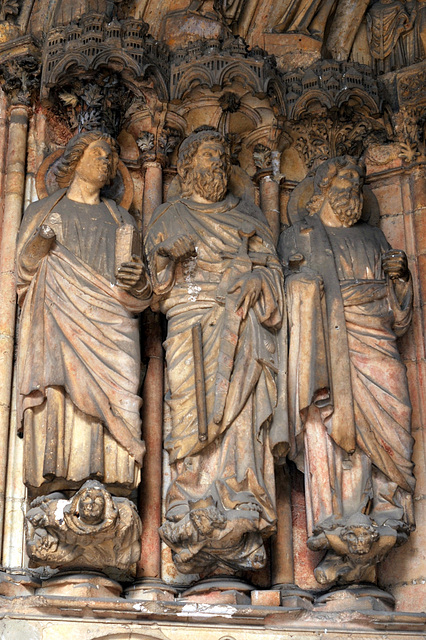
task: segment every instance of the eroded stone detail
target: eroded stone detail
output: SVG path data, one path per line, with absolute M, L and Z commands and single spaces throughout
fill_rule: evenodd
M 291 456 L 305 473 L 309 548 L 328 551 L 315 570 L 316 580 L 322 584 L 351 583 L 361 580 L 374 581 L 374 565 L 381 561 L 392 547 L 402 543 L 414 527 L 413 494 L 415 484 L 412 461 L 411 412 L 406 373 L 396 346 L 396 338 L 407 331 L 412 315 L 412 285 L 405 252 L 392 250 L 381 231 L 361 221 L 363 168 L 352 157 L 344 156 L 329 160 L 318 167 L 313 182 L 313 194 L 305 209 L 296 214 L 292 226 L 281 235 L 280 252 L 287 265 L 286 290 L 290 312 L 289 413 L 294 436 Z
M 157 210 L 147 235 L 146 246 L 155 291 L 169 320 L 166 347 L 168 394 L 172 427 L 165 444 L 170 456 L 172 479 L 166 498 L 166 521 L 161 528 L 161 536 L 172 549 L 175 564 L 183 573 L 230 573 L 244 569 L 260 569 L 266 562 L 264 539 L 273 532 L 275 523 L 273 453 L 285 449 L 283 423 L 273 427 L 272 416 L 281 387 L 277 333 L 282 321 L 281 275 L 269 229 L 262 214 L 252 202 L 241 201 L 227 191 L 230 168 L 230 155 L 224 137 L 216 131 L 204 130 L 191 135 L 180 147 L 178 167 L 182 191 L 178 200 L 167 203 Z
M 72 498 L 67 499 L 64 494 L 56 493 L 37 498 L 31 502 L 26 518 L 27 553 L 32 567 L 48 565 L 52 568 L 69 568 L 98 570 L 122 579 L 131 575 L 133 566 L 140 557 L 140 542 L 141 528 L 140 519 L 133 503 L 129 499 L 112 497 L 102 484 L 89 479 Z

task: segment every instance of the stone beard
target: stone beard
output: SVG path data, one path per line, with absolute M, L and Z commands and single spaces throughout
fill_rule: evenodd
M 172 549 L 175 565 L 183 573 L 220 574 L 263 567 L 266 560 L 263 540 L 274 531 L 276 523 L 273 449 L 285 445 L 285 423 L 272 419 L 280 387 L 279 369 L 280 347 L 277 337 L 283 318 L 282 272 L 276 256 L 270 232 L 262 213 L 251 204 L 254 216 L 246 212 L 246 205 L 230 194 L 223 198 L 229 163 L 222 137 L 212 132 L 192 135 L 186 142 L 186 150 L 192 145 L 192 159 L 186 158 L 184 171 L 181 151 L 178 172 L 186 174 L 183 183 L 185 196 L 156 210 L 146 238 L 146 248 L 155 289 L 168 322 L 166 353 L 168 388 L 166 401 L 170 409 L 171 427 L 165 441 L 171 464 L 172 480 L 166 498 L 166 520 L 160 535 Z M 203 390 L 206 406 L 207 439 L 200 438 L 200 408 L 197 400 L 196 359 L 193 338 L 200 331 L 202 346 Z M 258 293 L 238 306 L 238 298 L 249 280 Z
M 286 280 L 290 333 L 289 358 L 289 412 L 292 436 L 291 457 L 305 473 L 309 538 L 308 545 L 313 550 L 329 550 L 314 572 L 319 583 L 374 581 L 374 567 L 394 545 L 403 543 L 414 524 L 412 497 L 415 483 L 411 459 L 413 440 L 410 434 L 411 409 L 405 369 L 397 349 L 396 337 L 404 334 L 410 324 L 412 309 L 412 287 L 404 252 L 392 251 L 379 228 L 360 222 L 362 170 L 351 157 L 341 157 L 326 162 L 316 170 L 314 195 L 307 207 L 310 213 L 281 234 L 279 252 L 284 261 L 291 264 L 297 255 L 299 267 L 288 270 Z
M 195 171 L 190 176 L 184 190 L 190 193 L 195 192 L 199 194 L 204 198 L 213 202 L 218 202 L 224 199 L 227 191 L 227 173 L 220 167 L 212 168 L 212 171 L 206 170 L 201 170 Z

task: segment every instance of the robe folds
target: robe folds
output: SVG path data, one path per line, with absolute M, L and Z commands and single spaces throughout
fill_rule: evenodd
M 278 332 L 283 323 L 283 307 L 282 272 L 269 230 L 261 212 L 252 206 L 256 215 L 250 215 L 243 203 L 230 194 L 223 202 L 203 205 L 186 199 L 166 204 L 157 210 L 146 237 L 146 251 L 159 306 L 168 319 L 168 332 L 165 344 L 168 386 L 166 401 L 170 411 L 171 427 L 165 441 L 172 468 L 172 482 L 166 498 L 166 518 L 175 521 L 183 518 L 202 501 L 213 504 L 230 519 L 244 513 L 244 505 L 251 505 L 247 518 L 247 529 L 267 537 L 273 530 L 276 522 L 273 453 L 284 455 L 287 447 L 287 418 L 285 410 L 285 349 L 279 340 L 286 336 Z M 204 442 L 199 439 L 192 329 L 197 324 L 201 325 L 205 397 L 207 410 L 208 438 Z M 261 294 L 243 321 L 236 321 L 235 303 L 239 293 L 227 292 L 245 271 L 259 274 L 261 281 Z M 177 264 L 158 259 L 157 247 L 163 242 L 179 235 L 188 235 L 194 240 L 197 256 Z M 231 549 L 227 553 L 225 537 L 233 537 L 225 527 L 218 549 L 208 551 L 239 565 Z M 249 238 L 243 267 L 237 264 L 242 245 L 241 230 L 255 233 Z M 218 381 L 223 365 L 231 370 L 225 393 Z M 204 541 L 189 538 L 182 545 L 191 543 L 195 555 L 205 547 Z M 214 418 L 222 397 L 221 419 Z M 164 539 L 177 551 L 181 544 L 173 546 L 170 534 Z M 208 562 L 199 555 L 198 563 Z
M 415 484 L 411 459 L 413 440 L 410 434 L 411 409 L 405 367 L 397 350 L 396 338 L 408 329 L 412 311 L 412 281 L 393 283 L 382 271 L 382 256 L 390 247 L 381 231 L 362 222 L 348 228 L 326 228 L 314 214 L 298 222 L 282 234 L 279 246 L 280 255 L 287 261 L 296 253 L 301 253 L 305 260 L 298 272 L 289 273 L 286 286 L 289 315 L 289 406 L 292 440 L 290 456 L 306 474 L 309 533 L 323 522 L 331 522 L 366 509 L 381 525 L 388 517 L 413 525 L 411 497 Z
M 114 244 L 116 223 L 105 205 L 83 205 L 55 195 L 29 207 L 25 215 L 18 244 L 18 290 L 22 307 L 19 337 L 18 362 L 18 421 L 24 433 L 24 466 L 25 482 L 33 494 L 75 489 L 89 478 L 99 479 L 119 496 L 131 491 L 137 481 L 145 447 L 140 438 L 140 414 L 141 400 L 138 394 L 140 375 L 139 325 L 136 314 L 148 306 L 150 289 L 147 284 L 145 299 L 139 299 L 113 285 Z M 28 240 L 51 211 L 62 219 L 62 229 L 52 249 L 39 263 L 35 273 L 29 272 L 20 256 Z M 98 252 L 89 244 L 99 234 Z M 101 274 L 86 262 L 91 257 Z M 128 213 L 121 209 L 121 217 L 131 218 Z

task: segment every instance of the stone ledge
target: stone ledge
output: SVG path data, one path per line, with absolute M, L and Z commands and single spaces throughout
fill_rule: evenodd
M 291 632 L 294 639 L 294 633 L 302 633 L 300 640 L 307 638 L 306 632 L 317 633 L 327 627 L 327 634 L 344 632 L 349 634 L 374 633 L 385 632 L 386 636 L 410 632 L 422 635 L 426 630 L 426 614 L 397 612 L 363 611 L 328 612 L 317 610 L 308 611 L 300 608 L 236 605 L 226 605 L 153 601 L 129 601 L 119 598 L 82 598 L 42 596 L 11 597 L 0 598 L 0 618 L 19 621 L 36 622 L 42 626 L 57 621 L 71 620 L 76 624 L 84 623 L 88 625 L 91 619 L 96 626 L 101 622 L 112 626 L 135 623 L 139 626 L 155 627 L 185 624 L 195 628 L 199 625 L 213 625 L 216 630 L 221 625 L 238 628 L 271 630 Z

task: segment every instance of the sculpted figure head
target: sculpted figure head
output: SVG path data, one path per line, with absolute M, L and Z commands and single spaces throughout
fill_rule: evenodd
M 182 143 L 179 153 L 177 168 L 182 187 L 182 196 L 204 202 L 218 202 L 223 200 L 226 194 L 231 168 L 229 148 L 224 137 L 218 132 L 214 130 L 202 130 L 192 134 Z
M 356 514 L 350 518 L 340 535 L 340 538 L 347 543 L 349 553 L 355 555 L 364 555 L 369 553 L 372 547 L 373 543 L 377 541 L 380 537 L 376 527 L 368 517 L 362 514 Z
M 79 517 L 85 524 L 92 525 L 96 525 L 103 521 L 106 504 L 102 489 L 95 487 L 88 487 L 81 493 L 78 506 L 79 508 Z
M 63 155 L 61 162 L 56 171 L 56 177 L 59 187 L 64 188 L 69 186 L 76 176 L 95 185 L 100 189 L 110 183 L 115 176 L 118 164 L 119 150 L 118 143 L 108 134 L 94 131 L 75 136 L 68 144 Z
M 307 206 L 308 212 L 312 215 L 317 213 L 321 214 L 325 204 L 329 205 L 336 219 L 345 227 L 349 227 L 355 224 L 361 218 L 363 200 L 362 195 L 362 188 L 364 177 L 364 168 L 352 156 L 340 156 L 324 162 L 317 169 L 314 180 L 314 194 Z

